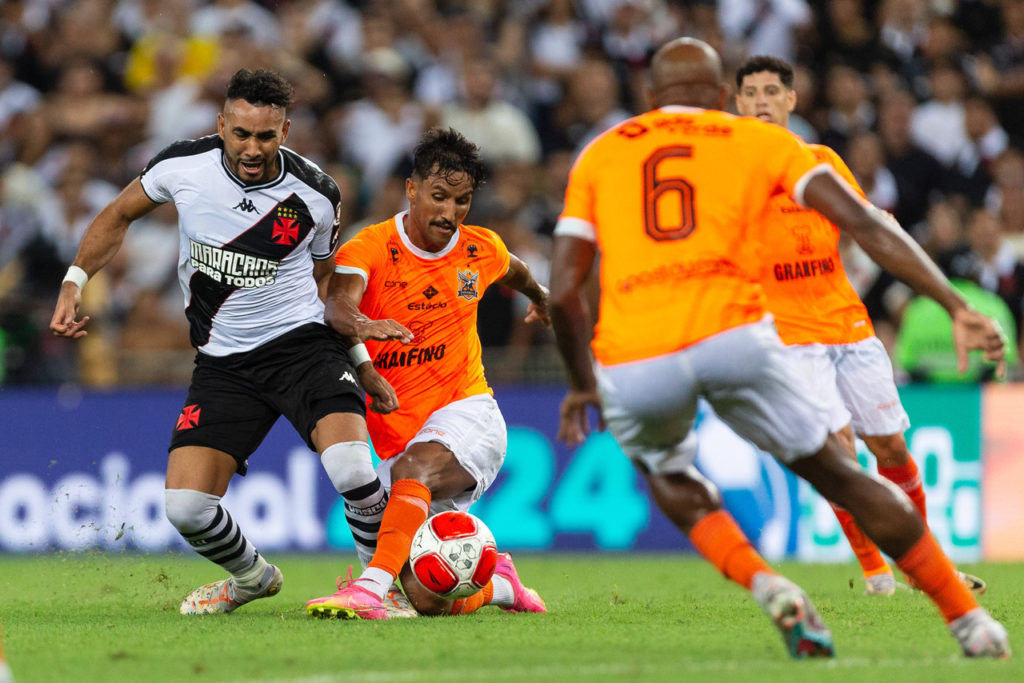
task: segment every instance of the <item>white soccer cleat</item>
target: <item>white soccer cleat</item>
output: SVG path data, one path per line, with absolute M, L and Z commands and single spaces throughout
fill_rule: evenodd
M 896 590 L 896 582 L 892 572 L 885 572 L 874 576 L 865 577 L 865 595 L 883 597 L 888 597 L 893 595 Z
M 831 634 L 808 597 L 800 587 L 782 576 L 761 572 L 755 576 L 751 591 L 755 599 L 765 612 L 770 616 L 782 635 L 790 656 L 794 658 L 823 657 L 834 657 L 834 648 Z
M 949 629 L 960 645 L 966 657 L 983 657 L 1005 659 L 1011 657 L 1011 651 L 1007 632 L 1003 626 L 991 616 L 981 607 L 977 607 L 950 623 Z
M 186 597 L 180 607 L 181 615 L 228 613 L 247 603 L 257 599 L 274 596 L 279 592 L 283 582 L 282 572 L 274 565 L 268 565 L 263 577 L 257 588 L 251 590 L 238 585 L 233 577 L 201 586 Z
M 384 599 L 384 603 L 389 619 L 404 618 L 414 618 L 420 616 L 408 599 L 399 587 L 393 583 L 386 594 Z

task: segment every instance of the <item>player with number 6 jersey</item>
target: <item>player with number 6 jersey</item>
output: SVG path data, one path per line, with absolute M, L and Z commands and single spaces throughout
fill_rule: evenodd
M 1003 360 L 1005 344 L 994 321 L 970 309 L 920 248 L 883 213 L 866 203 L 826 164 L 821 164 L 803 143 L 779 126 L 723 113 L 728 94 L 718 53 L 703 41 L 679 37 L 660 48 L 652 59 L 648 97 L 652 109 L 605 132 L 583 150 L 570 175 L 563 212 L 556 227 L 551 283 L 552 323 L 569 376 L 569 390 L 561 405 L 559 436 L 573 446 L 582 442 L 589 430 L 588 409 L 600 409 L 619 445 L 642 473 L 659 508 L 724 575 L 746 588 L 778 627 L 792 657 L 833 656 L 832 638 L 805 592 L 770 568 L 722 506 L 717 489 L 694 467 L 697 400 L 703 397 L 735 432 L 773 455 L 832 502 L 848 510 L 861 528 L 934 600 L 967 656 L 1008 656 L 1006 630 L 978 605 L 904 494 L 864 473 L 845 455 L 808 383 L 786 351 L 769 318 L 761 282 L 763 243 L 781 238 L 777 225 L 760 230 L 771 199 L 781 193 L 819 212 L 855 239 L 878 263 L 943 305 L 954 320 L 955 340 L 965 366 L 968 349 L 984 349 L 991 360 Z M 596 325 L 592 323 L 582 289 L 596 263 L 601 296 Z

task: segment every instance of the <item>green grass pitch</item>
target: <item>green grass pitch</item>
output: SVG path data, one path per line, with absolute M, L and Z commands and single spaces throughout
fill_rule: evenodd
M 865 597 L 857 566 L 782 564 L 780 569 L 807 589 L 835 635 L 837 659 L 796 661 L 788 659 L 777 632 L 748 595 L 694 556 L 609 554 L 515 556 L 522 578 L 548 601 L 547 615 L 511 615 L 491 607 L 470 616 L 373 622 L 320 621 L 308 617 L 302 606 L 307 599 L 334 592 L 334 579 L 354 558 L 294 555 L 271 557 L 285 573 L 280 595 L 253 603 L 228 616 L 182 617 L 177 613 L 181 598 L 198 585 L 224 576 L 206 561 L 179 554 L 148 555 L 85 553 L 0 557 L 0 608 L 6 657 L 18 683 L 61 681 L 190 681 L 326 683 L 336 681 L 379 683 L 418 681 L 780 681 L 870 681 L 877 683 L 957 681 L 1024 681 L 1024 565 L 987 563 L 963 567 L 990 582 L 982 603 L 1005 624 L 1022 655 L 1007 661 L 964 660 L 930 601 L 917 592 L 901 591 L 887 599 Z

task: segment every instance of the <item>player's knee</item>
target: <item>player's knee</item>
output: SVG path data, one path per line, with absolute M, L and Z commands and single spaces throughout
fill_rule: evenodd
M 876 458 L 880 467 L 894 467 L 904 465 L 909 461 L 911 457 L 902 433 L 889 435 L 868 437 L 864 439 L 869 449 Z
M 212 523 L 219 505 L 220 497 L 215 495 L 189 489 L 165 489 L 165 513 L 170 523 L 182 534 L 194 533 L 205 529 Z
M 412 479 L 418 481 L 428 487 L 435 496 L 439 494 L 440 490 L 449 488 L 447 484 L 454 474 L 460 474 L 464 471 L 450 451 L 437 444 L 438 448 L 410 448 L 399 456 L 392 468 L 392 481 L 397 481 L 401 479 Z
M 440 597 L 426 590 L 417 580 L 407 564 L 403 569 L 401 576 L 403 590 L 412 605 L 419 614 L 426 616 L 441 616 L 449 614 L 451 602 Z
M 337 442 L 326 448 L 321 455 L 321 462 L 329 478 L 337 491 L 342 494 L 366 485 L 377 478 L 373 465 L 368 443 L 364 441 Z
M 648 481 L 656 503 L 663 512 L 678 526 L 684 530 L 688 530 L 704 516 L 721 508 L 721 498 L 716 487 L 693 467 L 683 471 L 648 475 Z

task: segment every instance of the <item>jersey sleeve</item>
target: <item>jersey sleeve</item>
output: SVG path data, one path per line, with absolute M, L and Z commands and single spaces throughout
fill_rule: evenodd
M 809 180 L 818 173 L 827 171 L 831 166 L 819 160 L 808 146 L 793 134 L 782 128 L 773 124 L 764 124 L 757 130 L 762 139 L 757 144 L 758 148 L 765 150 L 763 161 L 764 170 L 773 175 L 777 182 L 776 190 L 787 194 L 803 206 L 803 190 Z
M 367 284 L 371 275 L 378 266 L 383 247 L 376 238 L 376 234 L 369 227 L 363 229 L 339 248 L 335 255 L 335 272 L 347 274 L 359 274 Z
M 341 233 L 341 198 L 340 191 L 334 180 L 325 174 L 324 187 L 324 195 L 330 206 L 323 213 L 315 228 L 311 255 L 314 260 L 324 260 L 330 258 L 336 251 Z
M 504 277 L 507 273 L 509 269 L 511 261 L 511 257 L 507 247 L 499 235 L 489 230 L 485 230 L 484 233 L 490 244 L 490 248 L 493 254 L 493 258 L 488 260 L 487 265 L 488 267 L 485 273 L 485 281 L 487 286 Z
M 576 237 L 596 242 L 596 227 L 594 187 L 592 169 L 594 165 L 591 160 L 594 147 L 593 143 L 581 152 L 570 171 L 565 197 L 563 211 L 558 220 L 554 233 L 556 235 Z
M 171 164 L 162 164 L 163 161 L 176 155 L 176 148 L 184 145 L 179 141 L 167 147 L 149 161 L 140 176 L 142 186 L 147 196 L 156 203 L 165 203 L 173 200 L 173 192 L 180 178 L 180 173 L 173 171 Z
M 848 183 L 851 187 L 862 199 L 866 199 L 866 195 L 852 172 L 842 158 L 835 151 L 828 147 L 819 145 L 814 145 L 811 149 L 819 159 L 824 162 L 830 164 L 839 176 Z

